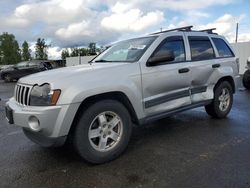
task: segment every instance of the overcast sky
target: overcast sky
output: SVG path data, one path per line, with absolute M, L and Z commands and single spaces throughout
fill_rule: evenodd
M 236 23 L 239 22 L 239 41 L 250 41 L 250 0 L 135 0 L 131 1 L 127 0 L 122 0 L 118 1 L 112 0 L 0 0 L 0 32 L 6 32 L 13 33 L 21 44 L 26 39 L 33 48 L 35 42 L 38 37 L 45 38 L 52 46 L 49 51 L 49 57 L 55 59 L 60 58 L 60 52 L 62 48 L 68 47 L 85 46 L 91 42 L 95 42 L 100 45 L 108 44 L 115 41 L 129 38 L 160 30 L 160 28 L 166 29 L 171 28 L 188 25 L 194 25 L 196 29 L 210 28 L 216 27 L 218 33 L 226 36 L 231 43 L 235 40 L 235 31 Z

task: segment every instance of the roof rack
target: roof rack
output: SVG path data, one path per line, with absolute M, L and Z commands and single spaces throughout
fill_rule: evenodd
M 190 29 L 194 26 L 185 26 L 187 27 L 182 27 L 168 30 L 161 31 L 159 32 L 151 33 L 150 35 L 158 34 L 167 32 L 176 31 L 193 31 Z
M 186 27 L 182 27 L 168 30 L 164 30 L 159 32 L 151 33 L 150 35 L 158 34 L 167 32 L 176 31 L 182 31 L 191 32 L 189 31 L 198 32 L 205 32 L 209 34 L 218 34 L 213 32 L 213 31 L 217 29 L 215 28 L 213 28 L 201 30 L 196 31 L 198 30 L 192 30 L 193 26 L 184 26 Z
M 212 32 L 214 31 L 212 30 L 216 30 L 216 28 L 213 28 L 209 29 L 199 30 L 199 32 L 207 32 L 209 34 L 217 34 Z

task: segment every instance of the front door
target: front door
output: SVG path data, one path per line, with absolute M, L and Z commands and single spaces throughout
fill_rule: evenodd
M 186 44 L 183 39 L 182 35 L 178 36 L 170 36 L 163 40 L 156 49 L 156 51 L 150 57 L 157 57 L 157 55 L 165 53 L 174 53 L 174 60 L 168 62 L 164 62 L 156 64 L 152 66 L 146 64 L 141 66 L 142 72 L 143 99 L 145 112 L 147 116 L 158 114 L 182 107 L 191 104 L 190 94 L 191 76 L 189 65 L 186 61 L 186 57 L 185 48 Z

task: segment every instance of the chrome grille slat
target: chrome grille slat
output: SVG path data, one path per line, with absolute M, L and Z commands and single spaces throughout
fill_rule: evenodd
M 19 103 L 22 104 L 21 101 L 22 97 L 22 93 L 23 87 L 20 87 L 19 94 Z
M 32 86 L 30 85 L 26 85 L 18 83 L 15 88 L 15 94 L 14 92 L 15 98 L 15 99 L 17 102 L 18 103 L 21 105 L 25 106 L 29 105 L 29 102 L 31 90 Z
M 18 95 L 20 87 L 21 86 L 17 85 L 16 97 L 16 101 L 18 101 Z
M 27 105 L 29 105 L 30 97 L 31 89 L 33 88 L 30 87 L 28 92 L 27 99 Z
M 26 105 L 25 98 L 27 97 L 25 96 L 26 94 L 27 87 L 24 87 L 22 94 L 22 102 L 21 100 L 22 104 Z
M 14 97 L 16 101 L 17 99 L 17 93 L 18 85 L 16 85 L 15 88 L 14 93 Z

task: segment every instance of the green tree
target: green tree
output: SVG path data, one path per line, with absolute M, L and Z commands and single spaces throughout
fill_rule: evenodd
M 71 48 L 71 52 L 70 56 L 72 57 L 79 56 L 79 49 L 77 48 Z
M 23 61 L 27 61 L 31 59 L 31 50 L 29 48 L 29 43 L 28 45 L 27 41 L 24 41 L 22 45 L 22 59 Z
M 47 50 L 50 46 L 51 45 L 47 45 L 45 41 L 45 39 L 38 38 L 36 43 L 35 50 L 35 58 L 39 60 L 47 60 L 48 58 L 48 54 Z
M 21 53 L 18 42 L 16 40 L 14 35 L 6 32 L 1 35 L 0 36 L 0 64 L 15 64 L 21 61 Z
M 89 47 L 88 45 L 89 49 L 89 55 L 96 55 L 96 43 L 89 43 Z
M 64 49 L 64 51 L 63 49 L 61 53 L 61 57 L 64 61 L 66 58 L 66 57 L 70 57 L 70 54 L 68 49 Z

